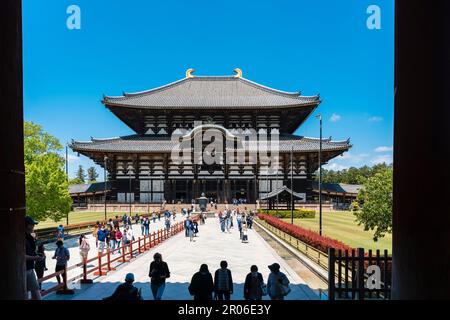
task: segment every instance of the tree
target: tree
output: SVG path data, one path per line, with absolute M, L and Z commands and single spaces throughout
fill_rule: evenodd
M 95 167 L 91 167 L 87 169 L 88 181 L 90 183 L 95 183 L 99 175 L 96 171 Z
M 358 197 L 362 206 L 361 210 L 355 212 L 356 220 L 360 225 L 363 225 L 366 231 L 374 231 L 374 241 L 378 241 L 378 239 L 384 237 L 386 233 L 392 233 L 392 217 L 393 195 L 393 168 L 387 165 L 383 170 L 381 170 L 372 177 L 368 179 Z
M 43 131 L 42 127 L 31 122 L 25 122 L 24 127 L 24 137 L 26 194 L 26 206 L 27 214 L 38 220 L 43 220 L 50 218 L 56 222 L 67 216 L 71 209 L 72 201 L 68 189 L 67 177 L 64 168 L 64 159 L 57 153 L 63 149 L 58 139 Z
M 76 178 L 79 179 L 77 180 L 82 182 L 80 183 L 85 183 L 86 181 L 86 174 L 83 167 L 81 166 L 83 165 L 79 165 L 79 167 L 76 173 Z
M 357 184 L 361 185 L 365 184 L 368 179 L 378 173 L 384 171 L 388 168 L 392 168 L 392 164 L 388 165 L 384 163 L 378 164 L 372 167 L 364 166 L 360 168 L 353 167 L 339 171 L 327 170 L 323 170 L 322 179 L 323 183 L 334 183 L 353 184 Z M 318 178 L 318 173 L 316 173 L 316 181 Z

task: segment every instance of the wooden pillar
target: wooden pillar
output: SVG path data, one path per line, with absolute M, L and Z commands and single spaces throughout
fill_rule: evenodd
M 249 204 L 251 200 L 250 195 L 251 197 L 250 188 L 250 180 L 247 180 L 246 191 L 246 199 Z
M 221 198 L 220 192 L 220 188 L 219 186 L 221 185 L 219 185 L 221 181 L 221 179 L 217 179 L 216 188 L 216 201 L 219 202 L 220 202 Z
M 1 41 L 0 60 L 0 77 L 2 85 L 0 92 L 0 97 L 2 104 L 0 111 L 0 147 L 2 151 L 0 158 L 0 179 L 6 187 L 0 194 L 0 212 L 4 231 L 0 233 L 0 243 L 2 255 L 2 263 L 0 263 L 0 273 L 2 277 L 2 283 L 0 287 L 0 300 L 20 300 L 26 298 L 25 271 L 25 228 L 24 224 L 25 210 L 25 188 L 23 142 L 23 98 L 22 93 L 23 89 L 22 62 L 22 31 L 21 0 L 4 0 L 0 12 L 0 37 Z
M 190 180 L 186 179 L 186 196 L 185 203 L 191 203 L 192 197 L 193 199 L 192 194 L 192 188 L 189 187 Z
M 109 158 L 110 168 L 109 166 L 108 175 L 109 173 L 108 179 L 110 186 L 109 200 L 114 202 L 117 201 L 118 186 L 117 185 L 117 167 L 116 156 L 114 155 L 110 155 Z
M 133 160 L 134 174 L 133 188 L 135 204 L 140 202 L 140 176 L 139 178 L 140 172 L 140 160 L 138 156 L 139 155 L 135 155 Z
M 450 30 L 448 26 L 448 13 L 450 9 L 450 1 L 418 1 L 396 0 L 396 48 L 395 95 L 394 195 L 393 224 L 393 282 L 392 299 L 448 299 L 450 295 L 450 215 L 448 211 L 448 203 L 439 199 L 439 194 L 448 194 L 450 190 L 450 166 L 448 165 L 450 157 L 450 107 L 450 97 L 448 89 L 450 85 Z

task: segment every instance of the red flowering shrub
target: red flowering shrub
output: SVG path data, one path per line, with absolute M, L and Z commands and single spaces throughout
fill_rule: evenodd
M 351 247 L 337 240 L 319 235 L 319 233 L 309 230 L 300 227 L 283 221 L 277 218 L 267 215 L 263 214 L 259 214 L 258 217 L 274 227 L 309 245 L 313 247 L 318 250 L 328 254 L 328 248 L 335 248 L 337 252 L 337 250 L 342 250 L 343 254 L 346 250 L 350 253 L 352 249 Z

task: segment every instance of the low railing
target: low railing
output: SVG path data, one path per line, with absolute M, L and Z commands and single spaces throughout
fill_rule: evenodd
M 361 248 L 343 252 L 342 250 L 330 249 L 328 254 L 318 250 L 269 224 L 263 220 L 258 219 L 254 221 L 268 230 L 281 240 L 285 242 L 305 256 L 329 274 L 326 278 L 319 275 L 323 280 L 328 281 L 330 300 L 339 299 L 390 299 L 392 268 L 392 256 L 389 255 L 387 250 L 383 250 L 383 255 L 380 250 L 366 252 Z M 369 266 L 375 266 L 380 267 L 378 288 L 371 289 L 367 284 L 368 280 L 373 279 L 365 272 Z
M 82 233 L 87 229 L 92 229 L 96 225 L 98 221 L 90 221 L 92 222 L 87 222 L 76 224 L 72 224 L 64 227 L 65 237 L 73 235 L 78 235 Z M 56 227 L 51 227 L 49 228 L 39 229 L 35 231 L 37 236 L 39 240 L 44 242 L 48 241 L 55 240 L 57 236 L 57 232 Z M 149 214 L 140 214 L 139 217 L 143 217 L 150 216 Z M 106 223 L 108 222 L 102 219 L 101 223 Z M 122 218 L 119 216 L 119 222 L 122 222 Z M 134 224 L 134 215 L 132 218 Z
M 179 222 L 168 229 L 164 228 L 143 237 L 139 237 L 138 239 L 127 244 L 122 243 L 122 247 L 113 249 L 107 248 L 105 253 L 99 252 L 97 256 L 66 268 L 64 270 L 45 276 L 37 281 L 41 284 L 58 276 L 62 276 L 62 282 L 50 288 L 44 290 L 40 293 L 44 297 L 54 292 L 58 294 L 74 294 L 75 290 L 68 288 L 68 284 L 80 280 L 81 284 L 93 283 L 93 280 L 87 277 L 91 274 L 98 276 L 106 276 L 110 271 L 115 271 L 117 266 L 130 262 L 136 257 L 157 246 L 171 237 L 184 231 L 184 222 Z M 67 280 L 67 273 L 78 268 L 83 268 L 82 273 Z M 89 263 L 97 262 L 97 265 L 90 268 L 87 267 Z M 120 256 L 113 258 L 111 256 L 120 250 Z M 194 216 L 193 219 L 195 221 L 199 220 L 199 216 Z
M 269 224 L 265 220 L 258 219 L 256 223 L 260 224 L 278 237 L 293 247 L 298 251 L 314 262 L 326 271 L 328 270 L 328 254 L 325 253 L 313 247 L 290 235 Z

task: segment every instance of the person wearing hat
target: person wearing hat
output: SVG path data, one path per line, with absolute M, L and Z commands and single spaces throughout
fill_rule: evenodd
M 289 287 L 289 281 L 286 275 L 280 271 L 280 266 L 277 262 L 267 267 L 272 271 L 269 275 L 267 283 L 267 292 L 271 299 L 272 300 L 284 300 L 284 297 L 288 295 L 291 290 Z
M 119 285 L 111 296 L 103 299 L 104 300 L 126 300 L 130 301 L 139 300 L 143 300 L 142 297 L 140 290 L 136 288 L 133 284 L 135 279 L 134 274 L 130 273 L 128 273 L 125 278 L 125 283 Z
M 38 281 L 37 276 L 35 270 L 35 263 L 40 261 L 44 259 L 43 257 L 37 254 L 36 249 L 36 240 L 34 236 L 34 228 L 37 223 L 33 218 L 27 216 L 25 219 L 25 234 L 26 250 L 25 254 L 26 266 L 26 281 L 27 293 L 31 291 L 31 300 L 42 300 Z

